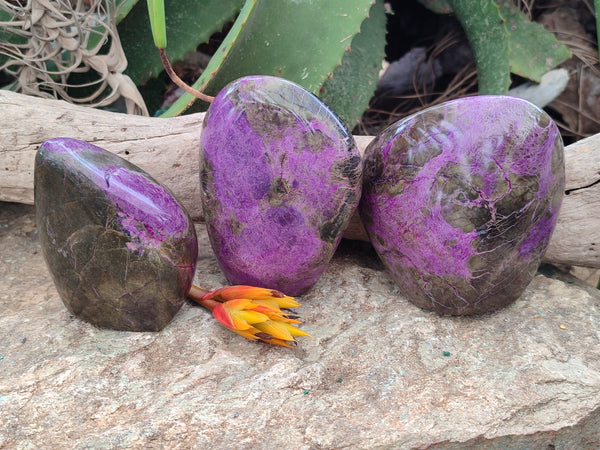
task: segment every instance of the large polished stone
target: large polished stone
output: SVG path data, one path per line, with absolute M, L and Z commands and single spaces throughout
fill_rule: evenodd
M 266 76 L 251 76 L 238 79 L 222 89 L 210 106 L 203 123 L 200 161 L 203 210 L 213 249 L 230 284 L 247 284 L 277 289 L 294 296 L 304 293 L 314 285 L 327 266 L 360 199 L 362 172 L 361 158 L 352 136 L 340 120 L 315 96 L 300 86 L 281 78 Z
M 360 203 L 359 212 L 370 239 L 395 280 L 409 299 L 419 306 L 443 314 L 467 315 L 494 311 L 516 300 L 533 277 L 546 249 L 559 214 L 565 183 L 563 144 L 558 128 L 547 113 L 525 100 L 506 96 L 476 96 L 454 100 L 429 108 L 397 122 L 381 132 L 365 150 L 363 195 Z
M 97 326 L 132 331 L 160 330 L 171 320 L 184 303 L 194 275 L 197 251 L 197 239 L 191 218 L 170 192 L 141 169 L 117 156 L 91 144 L 73 139 L 58 138 L 45 142 L 37 152 L 35 171 L 35 201 L 37 212 L 37 223 L 42 250 L 59 293 L 65 305 L 71 313 Z

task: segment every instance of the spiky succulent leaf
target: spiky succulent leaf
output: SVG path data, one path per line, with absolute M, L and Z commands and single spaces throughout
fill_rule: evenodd
M 335 69 L 332 77 L 325 82 L 319 96 L 350 128 L 354 127 L 366 109 L 375 90 L 382 61 L 385 56 L 385 32 L 386 18 L 382 0 L 378 0 L 376 4 L 372 6 L 368 17 L 361 25 L 360 33 L 355 36 L 343 57 L 342 64 Z
M 348 44 L 359 31 L 361 25 L 375 2 L 371 0 L 314 0 L 310 2 L 284 1 L 260 2 L 248 0 L 229 33 L 207 68 L 193 87 L 213 96 L 227 83 L 244 75 L 257 74 L 279 76 L 299 84 L 314 93 L 318 93 L 324 82 L 341 62 Z M 185 94 L 162 116 L 166 117 L 179 114 L 194 101 L 192 96 Z M 189 112 L 197 111 L 202 107 L 196 104 Z
M 508 39 L 509 35 L 498 6 L 493 0 L 474 0 L 468 2 L 460 0 L 452 2 L 453 10 L 465 31 L 474 54 L 477 67 L 479 94 L 507 94 L 510 83 L 510 71 Z
M 172 62 L 183 58 L 185 54 L 193 50 L 200 44 L 208 41 L 211 35 L 222 29 L 223 25 L 234 18 L 243 4 L 243 0 L 165 0 L 165 12 L 168 41 L 167 54 Z M 153 40 L 148 15 L 148 9 L 145 2 L 138 2 L 119 25 L 118 29 L 123 48 L 128 60 L 128 67 L 125 73 L 137 84 L 156 76 L 164 70 Z
M 538 82 L 543 74 L 570 57 L 571 53 L 563 44 L 559 43 L 555 36 L 541 25 L 533 22 L 509 0 L 498 0 L 494 2 L 488 0 L 467 2 L 460 0 L 419 0 L 424 6 L 437 13 L 455 13 L 461 22 L 472 46 L 476 60 L 481 93 L 506 93 L 509 81 L 510 72 Z M 509 69 L 505 63 L 508 56 Z
M 509 34 L 509 57 L 511 72 L 536 82 L 540 81 L 542 75 L 570 57 L 572 53 L 556 39 L 555 35 L 547 30 L 540 24 L 533 22 L 509 0 L 499 1 L 500 12 L 506 21 Z

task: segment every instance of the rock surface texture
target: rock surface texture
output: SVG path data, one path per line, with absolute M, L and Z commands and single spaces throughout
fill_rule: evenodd
M 302 338 L 297 348 L 290 350 L 249 342 L 221 327 L 204 309 L 188 302 L 161 333 L 101 330 L 71 316 L 61 302 L 41 256 L 32 207 L 0 203 L 0 419 L 0 448 L 209 448 L 214 449 L 423 448 L 446 449 L 598 448 L 600 444 L 600 295 L 590 287 L 538 274 L 519 300 L 496 313 L 478 317 L 443 317 L 420 309 L 406 300 L 367 244 L 343 242 L 319 282 L 302 299 L 303 328 L 315 338 Z M 199 231 L 200 251 L 195 283 L 213 289 L 225 283 L 202 227 Z

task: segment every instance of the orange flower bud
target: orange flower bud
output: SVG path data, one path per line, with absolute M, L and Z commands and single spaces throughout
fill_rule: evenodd
M 204 306 L 212 310 L 214 317 L 227 328 L 250 340 L 259 340 L 275 345 L 291 347 L 290 343 L 296 343 L 295 336 L 311 336 L 293 325 L 301 323 L 298 318 L 282 310 L 289 308 L 300 306 L 294 299 L 276 290 L 246 286 L 231 286 L 218 289 L 211 292 L 201 291 L 198 287 L 190 292 L 190 297 Z

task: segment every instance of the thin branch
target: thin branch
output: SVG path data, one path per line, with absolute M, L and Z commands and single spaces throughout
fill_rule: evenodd
M 214 100 L 214 97 L 205 94 L 193 88 L 180 79 L 178 75 L 174 71 L 168 59 L 164 48 L 158 48 L 159 53 L 164 67 L 168 75 L 173 82 L 178 86 L 188 93 L 199 99 L 204 101 L 210 103 Z

